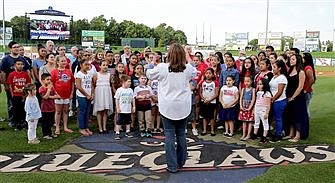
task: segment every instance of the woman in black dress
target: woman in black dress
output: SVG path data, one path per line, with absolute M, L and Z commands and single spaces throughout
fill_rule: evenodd
M 286 116 L 287 121 L 290 126 L 290 132 L 288 136 L 284 137 L 284 139 L 289 139 L 289 141 L 295 143 L 302 139 L 307 139 L 309 132 L 309 120 L 307 111 L 306 100 L 305 96 L 303 92 L 303 88 L 305 80 L 305 75 L 302 64 L 302 59 L 301 55 L 290 55 L 290 66 L 288 76 L 288 83 L 286 91 L 286 95 L 288 100 L 287 109 L 287 118 Z

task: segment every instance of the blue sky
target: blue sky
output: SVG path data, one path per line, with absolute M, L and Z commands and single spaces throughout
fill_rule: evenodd
M 164 22 L 176 29 L 184 30 L 188 38 L 188 43 L 195 43 L 196 33 L 196 25 L 198 28 L 198 41 L 202 41 L 203 23 L 205 28 L 204 32 L 205 38 L 205 42 L 209 43 L 209 38 L 210 26 L 212 30 L 211 39 L 211 43 L 224 44 L 225 32 L 249 32 L 249 40 L 256 38 L 259 32 L 265 32 L 266 12 L 266 0 L 182 0 L 125 0 L 121 1 L 93 0 L 71 0 L 5 0 L 5 19 L 8 20 L 16 15 L 24 16 L 26 12 L 30 13 L 40 9 L 47 9 L 48 6 L 52 6 L 55 10 L 59 10 L 73 16 L 75 20 L 86 18 L 90 20 L 95 16 L 104 15 L 108 20 L 111 16 L 119 22 L 123 20 L 130 20 L 137 23 L 143 23 L 151 27 L 154 27 Z M 269 13 L 269 31 L 276 32 L 282 32 L 286 35 L 292 36 L 293 32 L 306 30 L 313 31 L 320 31 L 321 41 L 329 40 L 333 40 L 333 31 L 335 28 L 335 0 L 270 0 Z

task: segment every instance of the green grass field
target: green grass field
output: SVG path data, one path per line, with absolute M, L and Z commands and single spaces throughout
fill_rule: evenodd
M 93 176 L 89 174 L 78 172 L 67 172 L 64 171 L 60 172 L 46 172 L 24 173 L 0 173 L 0 182 L 13 183 L 33 183 L 42 182 L 63 183 L 74 182 L 87 183 L 107 183 L 105 182 L 111 183 L 115 182 L 101 176 Z
M 289 183 L 293 182 L 300 183 L 318 183 L 335 182 L 335 172 L 334 174 L 335 166 L 335 162 L 329 162 L 327 163 L 319 163 L 301 164 L 279 165 L 271 168 L 264 174 L 248 182 L 251 183 L 282 183 L 286 182 Z

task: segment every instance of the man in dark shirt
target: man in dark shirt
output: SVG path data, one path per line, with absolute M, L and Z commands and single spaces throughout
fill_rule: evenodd
M 8 46 L 10 50 L 10 54 L 5 56 L 2 60 L 0 68 L 1 76 L 1 84 L 4 84 L 7 97 L 7 103 L 8 117 L 9 117 L 8 121 L 10 126 L 12 125 L 13 116 L 12 105 L 12 97 L 10 93 L 9 87 L 6 83 L 8 75 L 15 70 L 14 67 L 14 61 L 17 60 L 22 60 L 24 64 L 24 66 L 23 70 L 28 72 L 29 75 L 31 75 L 30 71 L 31 67 L 27 60 L 23 58 L 23 57 L 19 55 L 19 50 L 20 46 L 17 42 L 13 41 L 11 41 L 8 45 Z

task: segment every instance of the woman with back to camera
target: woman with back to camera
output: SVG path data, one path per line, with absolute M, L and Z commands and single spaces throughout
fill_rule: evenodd
M 164 127 L 165 135 L 165 149 L 167 165 L 167 170 L 172 173 L 176 173 L 185 163 L 187 156 L 187 148 L 185 131 L 187 120 L 187 118 L 191 111 L 191 91 L 189 87 L 189 82 L 196 74 L 196 69 L 191 65 L 186 63 L 186 53 L 183 47 L 179 44 L 173 43 L 170 47 L 168 54 L 167 63 L 162 63 L 153 68 L 147 70 L 147 77 L 151 80 L 157 79 L 159 83 L 158 86 L 158 95 L 159 111 L 161 115 Z M 175 146 L 175 142 L 177 142 L 176 148 Z

